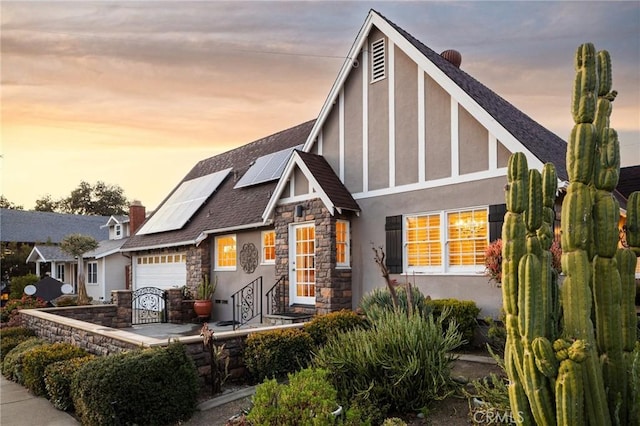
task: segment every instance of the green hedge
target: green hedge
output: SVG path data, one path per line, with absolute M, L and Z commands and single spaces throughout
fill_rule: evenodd
M 95 355 L 86 355 L 88 356 L 78 357 L 56 362 L 49 365 L 45 368 L 44 381 L 48 397 L 52 404 L 57 408 L 64 411 L 70 411 L 74 408 L 71 396 L 71 386 L 72 380 L 77 371 L 85 364 L 95 359 Z
M 122 424 L 161 425 L 173 424 L 188 419 L 195 410 L 199 388 L 197 371 L 192 359 L 186 354 L 184 346 L 179 343 L 172 343 L 168 347 L 134 351 L 98 358 L 83 365 L 74 376 L 71 385 L 71 395 L 76 412 L 83 425 L 118 425 Z
M 62 342 L 48 345 L 44 345 L 30 349 L 23 354 L 23 370 L 24 384 L 34 395 L 39 396 L 46 395 L 46 389 L 44 379 L 45 369 L 48 365 L 58 361 L 61 361 L 88 355 L 85 350 L 68 343 L 60 343 Z
M 34 284 L 40 280 L 39 276 L 35 274 L 26 274 L 26 275 L 10 278 L 10 299 L 21 299 L 24 295 L 24 288 L 28 285 Z
M 245 365 L 252 379 L 257 382 L 261 382 L 266 378 L 278 378 L 306 367 L 310 359 L 314 341 L 308 333 L 299 329 L 280 329 L 250 334 L 247 338 L 244 353 L 244 359 Z
M 28 339 L 35 336 L 35 332 L 33 330 L 23 327 L 8 327 L 0 329 L 0 363 L 2 363 L 6 355 L 19 344 Z
M 40 346 L 48 345 L 49 343 L 41 339 L 33 337 L 19 344 L 14 348 L 8 352 L 3 361 L 2 366 L 2 374 L 10 380 L 14 381 L 20 384 L 24 384 L 23 376 L 22 372 L 23 368 L 23 358 L 26 352 Z
M 451 320 L 455 321 L 465 341 L 465 345 L 473 343 L 474 332 L 478 325 L 477 320 L 480 311 L 475 302 L 450 298 L 448 299 L 433 299 L 428 302 L 432 306 L 434 316 L 440 316 L 444 312 L 448 313 L 443 323 L 446 328 Z
M 338 333 L 348 331 L 357 328 L 362 328 L 366 326 L 366 320 L 352 311 L 348 310 L 342 310 L 337 312 L 314 316 L 312 320 L 304 325 L 303 330 L 307 332 L 312 338 L 316 346 L 321 346 L 325 344 L 328 339 Z

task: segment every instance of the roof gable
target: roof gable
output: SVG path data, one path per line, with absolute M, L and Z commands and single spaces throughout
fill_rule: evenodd
M 310 183 L 314 191 L 314 198 L 318 197 L 333 216 L 336 211 L 341 214 L 343 210 L 348 210 L 356 212 L 360 212 L 360 207 L 324 158 L 324 157 L 302 151 L 295 150 L 288 163 L 282 176 L 289 177 L 296 167 L 300 169 Z M 267 222 L 273 213 L 275 207 L 287 184 L 287 179 L 280 179 L 271 199 L 262 216 L 263 220 Z
M 511 152 L 524 152 L 531 167 L 541 168 L 544 163 L 551 162 L 555 164 L 559 178 L 567 179 L 565 163 L 566 142 L 550 131 L 542 126 L 466 73 L 427 47 L 408 33 L 374 10 L 371 9 L 355 40 L 323 106 L 316 122 L 303 149 L 306 153 L 310 151 L 343 87 L 353 68 L 351 58 L 356 58 L 366 42 L 369 34 L 374 27 L 383 33 L 464 108 L 479 122 L 491 132 Z

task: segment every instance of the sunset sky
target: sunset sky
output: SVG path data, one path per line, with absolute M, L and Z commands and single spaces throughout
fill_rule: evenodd
M 584 42 L 593 42 L 597 49 L 608 49 L 612 56 L 614 87 L 619 93 L 613 108 L 612 125 L 620 134 L 623 165 L 640 164 L 640 2 L 379 2 L 193 1 L 55 2 L 2 0 L 1 5 L 1 193 L 11 201 L 31 210 L 37 199 L 49 194 L 55 199 L 68 195 L 83 180 L 93 184 L 99 180 L 122 187 L 128 199 L 139 199 L 149 210 L 154 208 L 198 161 L 316 117 L 370 8 L 378 11 L 437 52 L 452 48 L 463 53 L 463 69 L 565 140 L 573 124 L 569 110 L 575 47 Z

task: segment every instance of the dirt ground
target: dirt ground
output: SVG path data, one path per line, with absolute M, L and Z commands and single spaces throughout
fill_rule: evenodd
M 457 426 L 473 424 L 469 412 L 469 404 L 467 398 L 460 395 L 453 395 L 441 401 L 436 402 L 429 408 L 426 418 L 419 418 L 414 415 L 410 415 L 403 418 L 411 426 L 425 425 L 436 425 Z M 190 420 L 182 424 L 190 426 L 203 426 L 207 425 L 218 426 L 225 426 L 230 418 L 250 408 L 252 398 L 246 397 L 217 407 L 203 411 L 197 411 Z M 498 365 L 458 360 L 454 364 L 452 377 L 461 377 L 471 380 L 484 377 L 491 373 L 502 374 L 501 370 Z

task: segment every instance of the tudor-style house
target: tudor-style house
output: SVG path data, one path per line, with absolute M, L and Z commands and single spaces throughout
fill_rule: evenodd
M 146 286 L 195 288 L 204 274 L 218 279 L 213 316 L 214 320 L 230 320 L 232 315 L 231 296 L 249 283 L 262 282 L 260 298 L 266 307 L 268 290 L 277 284 L 279 300 L 287 311 L 319 313 L 357 307 L 362 295 L 385 284 L 374 261 L 373 247 L 383 247 L 392 277 L 400 282 L 411 281 L 432 298 L 473 299 L 482 310 L 481 316 L 498 316 L 501 303 L 501 291 L 490 284 L 484 273 L 484 251 L 489 242 L 499 238 L 503 215 L 507 160 L 512 152 L 525 152 L 530 167 L 541 169 L 546 161 L 555 163 L 559 179 L 566 180 L 565 157 L 566 143 L 461 69 L 461 56 L 453 50 L 438 54 L 372 9 L 345 56 L 354 59 L 344 63 L 316 119 L 198 162 L 122 249 L 131 256 L 133 289 Z

